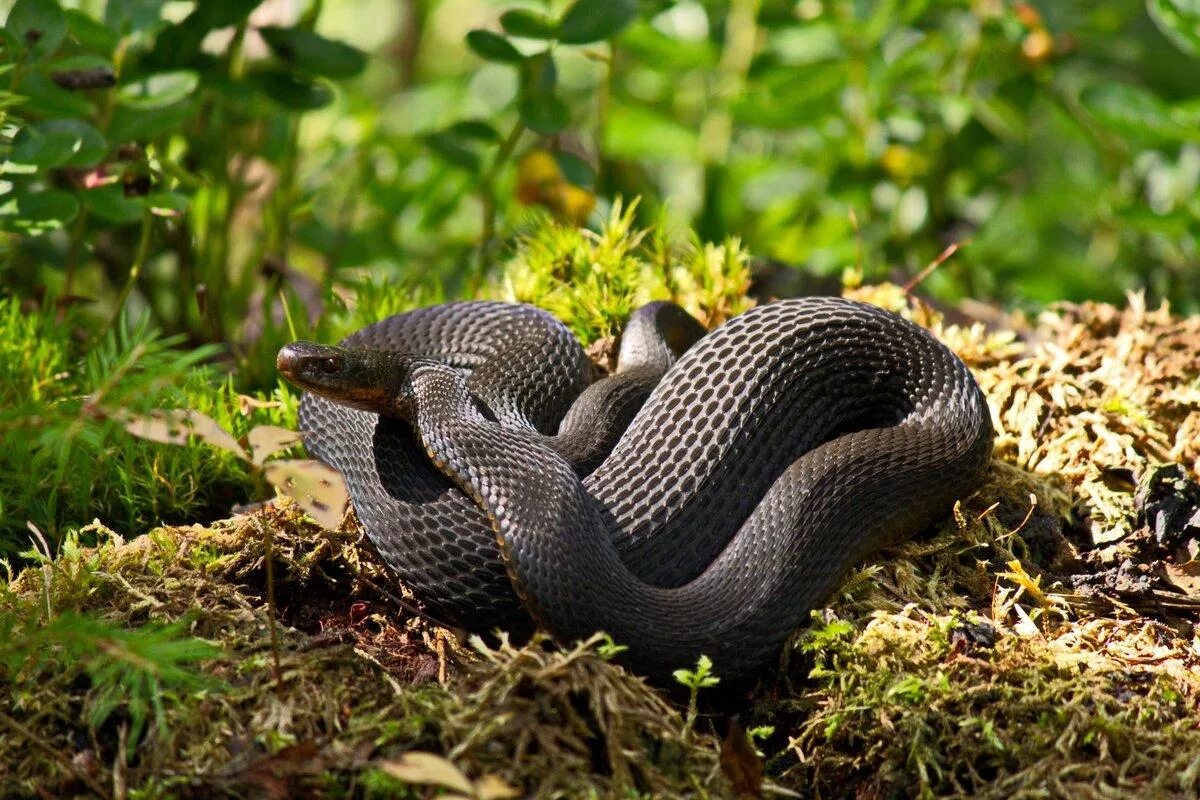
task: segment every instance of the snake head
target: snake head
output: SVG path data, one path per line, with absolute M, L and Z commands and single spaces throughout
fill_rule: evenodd
M 345 348 L 304 341 L 297 341 L 284 346 L 277 354 L 276 364 L 279 371 L 288 381 L 305 390 L 346 406 L 387 416 L 409 418 L 412 414 L 412 393 L 409 377 L 413 369 L 427 360 L 409 354 L 360 348 Z

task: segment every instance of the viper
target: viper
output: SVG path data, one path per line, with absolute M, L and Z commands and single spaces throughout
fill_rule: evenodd
M 530 618 L 565 642 L 603 630 L 628 649 L 623 658 L 633 670 L 658 678 L 709 655 L 719 675 L 739 678 L 761 666 L 856 563 L 922 529 L 978 485 L 990 458 L 993 431 L 984 397 L 966 365 L 926 330 L 881 308 L 841 298 L 802 298 L 758 306 L 707 332 L 679 307 L 660 302 L 636 311 L 622 335 L 615 374 L 592 381 L 590 363 L 576 338 L 553 316 L 528 305 L 465 301 L 423 308 L 370 325 L 335 346 L 296 341 L 278 352 L 279 372 L 305 391 L 298 422 L 310 452 L 342 473 L 366 534 L 390 568 L 435 614 L 472 629 L 523 627 Z

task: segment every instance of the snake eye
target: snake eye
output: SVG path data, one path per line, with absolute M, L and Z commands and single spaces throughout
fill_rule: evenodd
M 333 374 L 340 371 L 342 366 L 342 359 L 335 357 L 327 357 L 319 360 L 317 365 L 319 370 L 326 374 Z

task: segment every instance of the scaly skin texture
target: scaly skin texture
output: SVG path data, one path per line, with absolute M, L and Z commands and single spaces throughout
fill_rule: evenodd
M 603 628 L 628 648 L 627 661 L 634 669 L 659 678 L 708 654 L 722 676 L 736 677 L 757 668 L 835 587 L 850 567 L 878 548 L 914 533 L 975 487 L 989 460 L 993 433 L 981 392 L 963 363 L 922 329 L 874 306 L 833 298 L 812 298 L 760 306 L 717 329 L 691 348 L 667 373 L 606 460 L 584 480 L 549 442 L 525 426 L 496 423 L 463 373 L 428 358 L 402 359 L 396 363 L 395 408 L 406 417 L 435 466 L 488 515 L 510 579 L 536 620 L 567 641 Z M 388 518 L 359 513 L 374 539 L 397 535 Z M 353 487 L 376 480 L 370 473 L 336 465 Z
M 592 368 L 578 342 L 563 324 L 544 311 L 525 305 L 488 302 L 461 302 L 420 309 L 383 320 L 348 337 L 340 349 L 300 342 L 285 347 L 277 360 L 281 373 L 310 392 L 301 401 L 299 425 L 310 453 L 342 472 L 367 535 L 384 561 L 437 619 L 476 631 L 529 629 L 530 622 L 506 574 L 487 515 L 433 466 L 404 417 L 411 415 L 395 403 L 397 373 L 389 358 L 401 353 L 439 360 L 463 374 L 470 395 L 488 416 L 506 425 L 533 432 L 570 462 L 578 474 L 586 475 L 602 461 L 677 355 L 705 334 L 701 325 L 672 303 L 652 303 L 635 312 L 621 346 L 618 374 L 590 383 Z

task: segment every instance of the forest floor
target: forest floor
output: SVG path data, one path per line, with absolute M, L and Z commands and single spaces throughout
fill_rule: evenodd
M 1200 320 L 1148 309 L 1137 295 L 1122 309 L 1100 304 L 1059 305 L 1031 320 L 977 306 L 945 317 L 892 285 L 848 289 L 848 294 L 898 310 L 931 329 L 970 364 L 987 395 L 999 435 L 987 483 L 926 534 L 861 566 L 753 684 L 656 691 L 612 661 L 613 646 L 601 636 L 568 651 L 539 639 L 521 646 L 468 639 L 415 616 L 348 516 L 338 531 L 321 529 L 286 500 L 208 526 L 164 527 L 130 540 L 97 524 L 56 555 L 0 584 L 0 610 L 53 616 L 44 639 L 0 629 L 0 640 L 12 644 L 0 665 L 0 796 L 7 797 L 565 797 L 1048 797 L 1196 797 L 1200 785 Z

